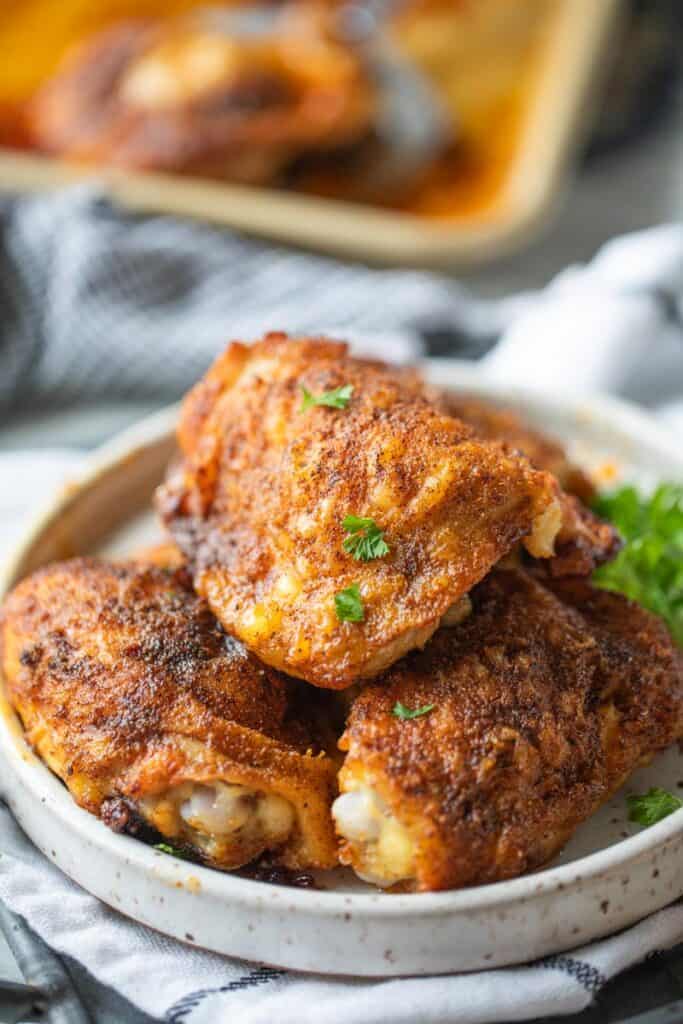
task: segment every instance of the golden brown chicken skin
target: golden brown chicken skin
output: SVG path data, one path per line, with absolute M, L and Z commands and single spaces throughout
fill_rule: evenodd
M 592 586 L 587 580 L 572 578 L 544 579 L 543 583 L 563 604 L 576 610 L 585 621 L 601 652 L 601 671 L 604 679 L 602 735 L 613 788 L 617 788 L 639 762 L 647 762 L 654 751 L 680 737 L 683 732 L 683 651 L 676 648 L 663 621 L 621 595 Z M 635 750 L 641 750 L 639 761 L 634 765 Z
M 186 568 L 186 562 L 179 548 L 171 540 L 163 540 L 136 550 L 130 560 L 138 564 L 148 566 L 155 566 L 163 569 L 180 571 Z M 189 586 L 190 583 L 189 577 L 185 577 Z
M 21 582 L 7 599 L 2 614 L 0 639 L 1 663 L 8 697 L 23 722 L 28 742 L 66 784 L 77 803 L 120 832 L 152 828 L 173 845 L 186 849 L 217 868 L 235 869 L 267 851 L 278 863 L 290 868 L 330 867 L 336 862 L 336 843 L 329 809 L 336 789 L 334 761 L 323 752 L 334 742 L 318 713 L 323 694 L 302 695 L 300 685 L 261 665 L 220 629 L 204 603 L 186 588 L 183 574 L 150 567 L 78 559 L 46 568 Z
M 595 488 L 583 470 L 572 462 L 562 444 L 543 432 L 533 428 L 523 417 L 513 410 L 469 394 L 443 391 L 439 394 L 444 410 L 472 426 L 478 436 L 491 440 L 504 441 L 513 448 L 523 452 L 536 468 L 544 470 L 555 476 L 563 490 L 587 503 L 595 496 Z
M 238 637 L 264 662 L 321 687 L 340 689 L 376 674 L 431 636 L 444 616 L 460 618 L 466 593 L 520 540 L 537 556 L 550 556 L 560 519 L 557 483 L 550 475 L 534 470 L 525 459 L 497 444 L 478 440 L 467 426 L 440 413 L 389 369 L 350 358 L 343 343 L 273 334 L 251 347 L 234 342 L 185 400 L 177 433 L 184 461 L 172 471 L 158 501 L 163 520 L 191 565 L 195 586 L 227 630 Z M 346 516 L 369 518 L 382 533 L 389 550 L 369 561 L 359 560 L 344 548 Z M 340 388 L 348 388 L 342 407 L 302 406 L 303 390 L 316 397 Z M 344 620 L 337 597 L 350 588 L 357 588 L 362 619 Z
M 534 428 L 514 410 L 502 407 L 482 398 L 464 393 L 447 391 L 428 383 L 415 367 L 393 368 L 393 373 L 399 373 L 404 384 L 423 396 L 440 411 L 461 420 L 473 428 L 477 436 L 486 440 L 502 442 L 511 449 L 525 455 L 534 467 L 553 475 L 560 485 L 561 526 L 555 540 L 555 549 L 552 557 L 543 559 L 543 568 L 552 576 L 589 576 L 595 568 L 613 559 L 621 548 L 621 538 L 613 525 L 600 519 L 587 505 L 595 494 L 593 484 L 585 473 L 571 461 L 564 447 L 552 437 Z
M 564 447 L 552 438 L 533 428 L 515 411 L 497 406 L 478 397 L 428 388 L 427 393 L 439 408 L 471 425 L 479 436 L 491 440 L 498 440 L 523 453 L 535 467 L 554 475 L 561 487 L 562 524 L 555 542 L 555 552 L 552 558 L 544 560 L 543 566 L 553 576 L 589 576 L 594 569 L 615 557 L 621 546 L 621 538 L 615 528 L 595 515 L 587 505 L 595 494 L 595 489 L 586 474 L 570 460 Z
M 472 592 L 473 614 L 456 628 L 440 630 L 423 652 L 410 654 L 355 700 L 340 746 L 349 753 L 340 774 L 341 795 L 332 808 L 343 841 L 341 859 L 369 881 L 426 891 L 488 883 L 518 875 L 547 862 L 566 842 L 574 830 L 618 788 L 632 770 L 683 734 L 683 663 L 662 622 L 617 594 L 596 591 L 585 581 L 554 581 L 551 589 L 520 570 L 496 570 Z M 397 704 L 423 713 L 412 719 L 397 717 Z
M 27 113 L 27 130 L 37 148 L 83 163 L 106 163 L 132 169 L 194 174 L 253 184 L 272 182 L 295 158 L 311 152 L 344 149 L 368 135 L 374 114 L 374 93 L 357 58 L 349 50 L 326 36 L 313 12 L 301 12 L 299 18 L 281 18 L 281 26 L 265 36 L 231 32 L 229 11 L 209 10 L 158 22 L 142 20 L 119 22 L 79 44 L 33 100 Z

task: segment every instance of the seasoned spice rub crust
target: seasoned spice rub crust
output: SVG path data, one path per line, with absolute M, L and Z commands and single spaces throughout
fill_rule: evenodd
M 349 358 L 345 344 L 273 333 L 251 347 L 233 343 L 186 399 L 177 432 L 184 461 L 171 474 L 158 499 L 162 517 L 191 565 L 195 585 L 226 629 L 240 638 L 263 661 L 321 687 L 343 688 L 360 679 L 372 677 L 411 649 L 425 644 L 449 609 L 521 539 L 535 555 L 550 556 L 561 516 L 556 480 L 501 444 L 476 439 L 471 428 L 435 409 L 410 382 L 383 366 Z M 345 516 L 370 517 L 383 532 L 390 551 L 383 557 L 362 563 L 343 550 Z M 339 621 L 334 596 L 355 583 L 363 603 L 363 622 Z M 316 397 L 338 388 L 352 389 L 344 408 L 312 406 L 301 412 L 303 387 Z
M 440 630 L 423 652 L 410 654 L 355 699 L 340 747 L 349 752 L 339 777 L 342 795 L 332 809 L 345 840 L 340 857 L 368 879 L 425 891 L 492 882 L 515 876 L 545 863 L 561 848 L 578 825 L 594 812 L 636 767 L 683 734 L 683 662 L 661 621 L 619 595 L 595 590 L 586 581 L 540 581 L 518 570 L 496 571 L 472 591 L 472 615 L 456 628 Z M 399 701 L 410 709 L 432 709 L 405 721 L 392 712 Z
M 334 738 L 317 714 L 323 694 L 302 694 L 300 685 L 261 665 L 218 626 L 205 603 L 186 589 L 184 574 L 152 567 L 78 559 L 46 568 L 20 583 L 5 602 L 0 631 L 1 663 L 9 698 L 23 721 L 28 741 L 67 785 L 77 803 L 119 830 L 134 830 L 144 823 L 218 867 L 235 868 L 269 849 L 280 863 L 292 868 L 329 867 L 337 860 L 329 809 L 336 787 L 334 762 L 323 751 L 333 748 Z
M 504 442 L 513 449 L 522 452 L 537 469 L 541 469 L 555 476 L 563 491 L 561 495 L 562 524 L 556 539 L 554 557 L 543 560 L 543 567 L 552 577 L 589 576 L 595 568 L 615 557 L 621 547 L 621 539 L 617 530 L 609 523 L 602 520 L 586 506 L 596 493 L 591 481 L 581 469 L 571 462 L 563 446 L 552 438 L 533 428 L 517 412 L 469 395 L 446 392 L 430 387 L 426 390 L 431 400 L 448 414 L 461 419 L 473 427 L 477 435 L 483 438 Z
M 576 496 L 586 503 L 590 501 L 596 492 L 593 484 L 583 471 L 570 460 L 564 447 L 557 440 L 530 426 L 523 417 L 513 409 L 499 406 L 490 401 L 466 393 L 444 392 L 434 392 L 437 401 L 448 414 L 460 419 L 472 426 L 479 437 L 491 440 L 504 441 L 516 450 L 522 451 L 537 468 L 545 470 L 555 476 L 563 490 Z

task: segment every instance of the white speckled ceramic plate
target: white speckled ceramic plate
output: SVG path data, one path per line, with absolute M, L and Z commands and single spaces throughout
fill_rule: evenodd
M 354 975 L 428 974 L 478 969 L 519 962 L 572 947 L 627 926 L 683 894 L 683 809 L 646 831 L 627 823 L 625 793 L 657 785 L 683 792 L 683 754 L 674 747 L 634 775 L 628 786 L 579 830 L 558 859 L 545 870 L 508 882 L 449 893 L 391 895 L 375 891 L 341 871 L 319 876 L 321 890 L 290 889 L 249 880 L 183 862 L 109 830 L 101 822 L 75 806 L 63 785 L 30 753 L 15 716 L 6 705 L 0 719 L 1 791 L 26 832 L 55 864 L 92 893 L 124 913 L 167 934 L 219 952 L 301 970 Z M 98 453 L 87 471 L 60 494 L 33 524 L 4 574 L 3 589 L 50 560 L 93 551 L 122 553 L 157 535 L 148 502 L 173 449 L 174 409 L 147 420 Z M 548 430 L 570 442 L 576 458 L 592 467 L 609 460 L 621 478 L 635 477 L 647 485 L 662 479 L 683 479 L 683 458 L 676 445 L 637 409 L 611 399 L 593 398 L 581 402 L 491 388 L 468 367 L 445 361 L 430 368 L 439 384 L 505 399 Z

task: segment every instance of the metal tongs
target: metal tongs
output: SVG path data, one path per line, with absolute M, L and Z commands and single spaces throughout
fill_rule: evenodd
M 433 161 L 455 137 L 453 121 L 435 90 L 425 77 L 395 45 L 385 27 L 387 21 L 401 5 L 400 0 L 350 0 L 335 11 L 333 34 L 361 54 L 377 86 L 380 103 L 375 128 L 379 145 L 369 168 L 363 167 L 362 177 L 367 187 L 389 193 L 408 187 Z M 213 27 L 238 36 L 267 36 L 277 33 L 282 9 L 275 6 L 224 8 L 211 7 L 202 10 L 202 17 Z

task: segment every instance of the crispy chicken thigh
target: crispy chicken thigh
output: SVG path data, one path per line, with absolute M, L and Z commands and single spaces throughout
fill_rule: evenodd
M 332 808 L 343 841 L 341 859 L 369 881 L 421 890 L 436 890 L 492 882 L 521 874 L 548 861 L 636 767 L 683 734 L 683 662 L 661 621 L 621 596 L 597 590 L 581 580 L 545 582 L 519 570 L 496 570 L 472 592 L 473 614 L 456 628 L 440 630 L 423 652 L 410 654 L 355 699 L 340 746 L 349 753 L 340 773 L 341 794 Z M 419 714 L 406 719 L 404 708 Z
M 359 679 L 372 677 L 413 648 L 424 645 L 445 615 L 460 617 L 467 592 L 520 540 L 536 556 L 551 556 L 561 517 L 557 481 L 502 445 L 477 439 L 464 423 L 440 413 L 419 392 L 386 367 L 350 358 L 343 343 L 272 334 L 253 346 L 232 343 L 185 400 L 178 431 L 183 462 L 172 469 L 158 501 L 163 520 L 191 565 L 195 586 L 227 630 L 238 637 L 265 662 L 323 688 L 344 688 Z M 347 516 L 363 517 L 381 531 L 389 552 L 364 562 L 343 548 Z M 301 404 L 304 391 L 317 399 L 336 389 L 347 389 L 336 407 Z M 355 587 L 355 621 L 341 620 L 337 598 Z
M 76 802 L 118 831 L 136 832 L 147 827 L 214 866 L 228 869 L 243 865 L 267 850 L 283 867 L 332 867 L 336 859 L 336 843 L 329 809 L 336 788 L 334 760 L 323 752 L 335 743 L 319 708 L 325 694 L 302 694 L 302 686 L 261 665 L 218 626 L 205 603 L 186 588 L 183 574 L 151 567 L 78 559 L 46 568 L 20 583 L 8 598 L 2 614 L 0 638 L 1 663 L 9 698 L 23 721 L 28 741 L 70 790 Z

